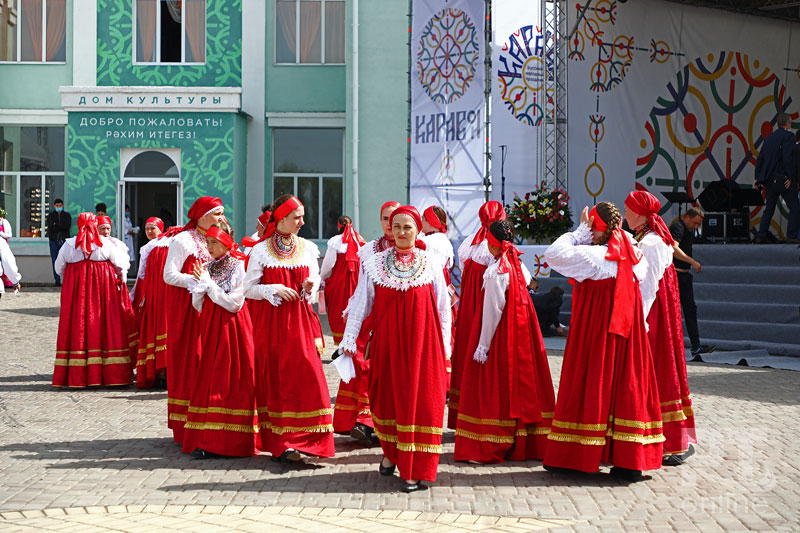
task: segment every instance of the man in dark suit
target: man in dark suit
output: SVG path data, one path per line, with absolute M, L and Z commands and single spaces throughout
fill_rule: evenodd
M 53 204 L 54 208 L 47 216 L 46 221 L 47 235 L 49 240 L 51 260 L 53 267 L 53 273 L 56 285 L 61 286 L 61 278 L 55 271 L 54 264 L 60 250 L 66 239 L 70 237 L 70 231 L 72 223 L 71 215 L 64 210 L 64 204 L 62 199 L 56 198 Z
M 765 190 L 766 201 L 757 237 L 755 242 L 761 244 L 769 242 L 769 227 L 778 200 L 781 196 L 789 209 L 789 217 L 786 242 L 798 243 L 798 227 L 800 223 L 800 203 L 797 192 L 797 179 L 793 162 L 795 139 L 790 130 L 791 121 L 788 113 L 780 113 L 777 118 L 778 129 L 765 139 L 756 162 L 754 187 Z
M 793 151 L 794 175 L 796 184 L 798 189 L 800 189 L 800 128 L 795 133 L 795 140 L 796 142 Z M 798 227 L 797 234 L 794 236 L 800 239 L 800 227 Z M 797 192 L 796 190 L 795 196 L 797 196 Z

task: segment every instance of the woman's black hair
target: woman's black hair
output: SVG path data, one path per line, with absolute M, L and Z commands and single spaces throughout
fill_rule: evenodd
M 501 221 L 496 221 L 491 223 L 489 227 L 489 231 L 494 237 L 500 241 L 513 241 L 514 235 L 513 229 L 510 223 L 506 219 Z
M 343 215 L 338 218 L 338 223 L 341 227 L 338 231 L 339 234 L 342 234 L 347 224 L 352 224 L 352 220 L 349 216 Z

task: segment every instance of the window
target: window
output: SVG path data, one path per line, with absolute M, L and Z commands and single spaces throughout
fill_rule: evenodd
M 276 0 L 275 54 L 277 63 L 343 64 L 345 44 L 345 0 Z
M 337 221 L 343 210 L 343 129 L 331 129 L 281 128 L 272 130 L 273 136 L 273 198 L 286 194 L 293 194 L 301 200 L 305 207 L 305 224 L 301 229 L 299 235 L 304 238 L 317 239 L 328 239 L 338 232 Z
M 136 27 L 134 34 L 134 62 L 139 63 L 204 63 L 206 54 L 206 0 L 135 0 L 133 4 Z
M 66 0 L 0 0 L 0 61 L 23 62 L 66 62 Z
M 55 198 L 64 198 L 65 189 L 64 174 L 64 164 L 65 144 L 64 127 L 34 127 L 0 126 L 0 207 L 5 209 L 18 237 L 39 238 L 45 237 L 45 217 L 53 208 L 52 203 Z

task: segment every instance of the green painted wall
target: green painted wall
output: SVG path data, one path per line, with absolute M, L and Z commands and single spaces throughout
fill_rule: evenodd
M 72 85 L 73 29 L 73 0 L 67 0 L 66 41 L 66 63 L 21 64 L 7 63 L 0 64 L 0 108 L 11 109 L 61 109 L 61 99 L 58 87 Z
M 276 65 L 274 49 L 275 37 L 275 0 L 267 0 L 267 27 L 265 59 L 266 69 L 266 111 L 271 112 L 344 112 L 346 103 L 345 81 L 346 77 L 345 65 Z M 349 19 L 345 24 L 349 28 Z
M 377 210 L 386 200 L 395 200 L 406 203 L 408 199 L 407 179 L 408 57 L 408 2 L 403 0 L 360 0 L 359 6 L 359 172 L 360 232 L 367 238 L 376 238 L 382 234 Z M 352 213 L 352 133 L 347 138 L 347 165 L 346 174 L 349 178 L 348 208 Z M 351 131 L 353 118 L 352 65 L 347 65 L 348 130 Z M 352 58 L 352 31 L 349 26 L 347 56 Z M 352 3 L 348 1 L 348 11 L 352 11 Z M 348 21 L 352 22 L 352 13 L 348 13 Z
M 74 214 L 84 211 L 94 211 L 95 204 L 102 201 L 109 206 L 109 215 L 114 220 L 118 178 L 120 174 L 120 148 L 180 148 L 185 213 L 198 197 L 206 195 L 219 196 L 226 208 L 226 214 L 236 223 L 237 212 L 244 210 L 233 203 L 236 168 L 235 157 L 243 158 L 244 154 L 234 149 L 237 127 L 241 132 L 241 125 L 236 124 L 237 116 L 231 113 L 153 113 L 77 112 L 69 114 L 67 130 L 66 210 Z M 170 119 L 202 121 L 203 125 L 199 127 L 161 125 L 162 118 L 167 124 Z M 159 126 L 129 127 L 129 120 L 152 119 L 158 120 Z M 151 138 L 167 132 L 171 132 L 169 139 Z M 112 126 L 98 124 L 100 119 L 112 120 Z M 176 138 L 179 133 L 190 134 L 190 138 Z M 121 132 L 125 132 L 126 138 L 114 137 Z M 243 190 L 236 193 L 239 197 L 245 194 Z M 127 138 L 131 131 L 135 138 Z M 137 137 L 137 132 L 142 132 L 141 138 Z M 216 128 L 211 120 L 219 124 Z M 123 125 L 116 125 L 119 119 Z
M 206 40 L 206 61 L 204 65 L 191 66 L 133 65 L 132 0 L 98 0 L 98 27 L 97 86 L 205 86 L 214 87 L 241 86 L 242 20 L 242 0 L 207 0 Z
M 234 147 L 233 161 L 234 167 L 233 213 L 233 217 L 227 216 L 234 227 L 236 241 L 245 236 L 249 236 L 255 230 L 256 224 L 245 219 L 247 192 L 247 119 L 242 114 L 236 114 L 234 118 Z M 230 211 L 226 206 L 226 211 Z

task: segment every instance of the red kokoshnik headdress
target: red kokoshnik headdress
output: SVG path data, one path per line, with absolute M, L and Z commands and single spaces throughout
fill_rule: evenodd
M 634 191 L 629 194 L 625 201 L 625 205 L 635 213 L 639 215 L 647 218 L 646 223 L 654 233 L 655 233 L 670 247 L 674 246 L 674 240 L 668 228 L 660 215 L 658 214 L 661 208 L 661 203 L 652 193 L 645 191 Z
M 79 215 L 77 223 L 78 227 L 78 232 L 75 243 L 76 249 L 81 249 L 84 253 L 88 255 L 92 253 L 92 243 L 99 247 L 103 244 L 97 229 L 97 218 L 92 212 L 84 212 Z
M 245 256 L 239 249 L 238 245 L 229 234 L 216 226 L 211 226 L 206 232 L 206 238 L 213 238 L 217 240 L 229 249 L 231 256 L 240 260 L 244 260 Z
M 483 204 L 479 210 L 479 216 L 481 223 L 481 227 L 476 234 L 471 245 L 475 245 L 480 243 L 487 238 L 489 231 L 488 229 L 492 222 L 506 220 L 506 213 L 501 203 L 497 201 L 490 201 Z
M 612 232 L 608 242 L 608 249 L 605 255 L 605 259 L 619 263 L 614 293 L 614 299 L 611 318 L 608 331 L 628 339 L 632 327 L 634 310 L 635 292 L 636 288 L 633 276 L 633 265 L 638 264 L 642 256 L 640 251 L 634 247 L 622 229 L 617 227 Z M 588 216 L 593 219 L 592 230 L 604 232 L 608 226 L 600 217 L 594 206 Z

